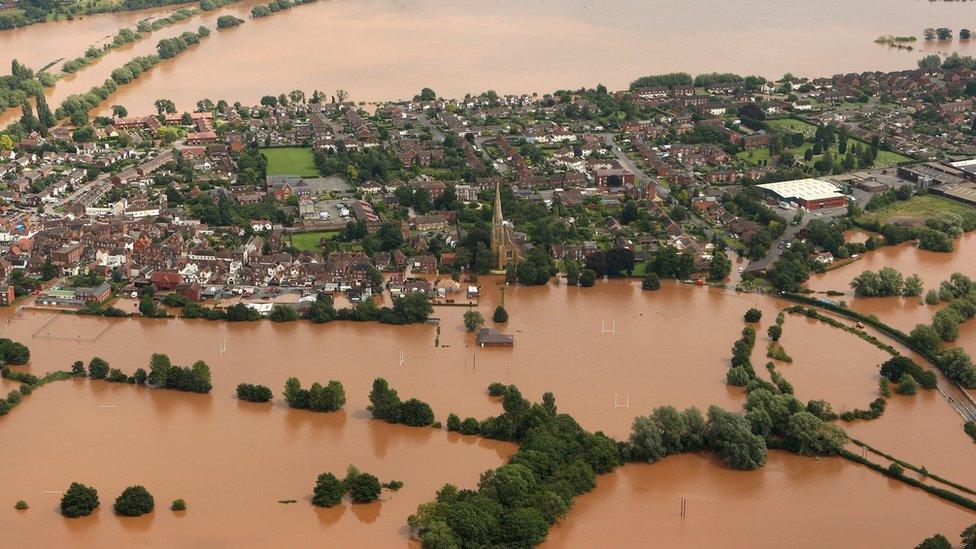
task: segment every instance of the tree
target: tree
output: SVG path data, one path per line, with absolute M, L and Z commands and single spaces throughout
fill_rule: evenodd
M 394 303 L 393 310 L 398 321 L 403 324 L 420 323 L 425 322 L 433 311 L 433 308 L 426 296 L 423 293 L 417 292 L 401 297 L 395 298 Z
M 436 100 L 437 96 L 435 91 L 428 87 L 424 87 L 421 91 L 417 98 L 421 101 L 431 101 Z
M 580 281 L 581 272 L 579 263 L 576 261 L 570 260 L 566 262 L 566 268 L 567 284 L 574 286 L 578 285 Z
M 142 515 L 153 511 L 154 507 L 154 498 L 142 485 L 134 485 L 126 488 L 116 500 L 113 507 L 115 512 L 120 515 L 133 517 Z
M 940 347 L 941 339 L 939 335 L 933 327 L 925 324 L 919 324 L 909 334 L 912 341 L 916 346 L 925 351 L 935 351 Z
M 732 265 L 731 261 L 724 252 L 716 250 L 709 265 L 709 275 L 712 280 L 722 280 L 729 276 Z
M 591 269 L 584 269 L 581 274 L 579 278 L 579 282 L 580 286 L 587 287 L 592 287 L 595 283 L 597 277 L 596 272 Z
M 806 410 L 790 415 L 787 423 L 786 434 L 786 440 L 788 445 L 800 454 L 809 456 L 828 455 L 835 455 L 847 441 L 846 435 L 837 427 L 831 423 L 825 422 L 815 415 Z
M 765 462 L 767 450 L 764 439 L 752 432 L 749 422 L 741 415 L 726 411 L 716 406 L 710 406 L 708 414 L 708 420 L 705 438 L 709 447 L 715 450 L 722 459 L 734 469 L 751 470 L 762 466 Z
M 39 92 L 35 94 L 35 101 L 37 108 L 37 113 L 39 129 L 42 135 L 46 135 L 48 129 L 56 125 L 57 121 L 54 115 L 48 105 L 45 97 L 43 93 Z
M 158 99 L 153 103 L 159 115 L 168 114 L 172 114 L 176 113 L 176 107 L 174 102 L 168 99 Z
M 400 400 L 396 391 L 388 386 L 388 382 L 382 378 L 376 378 L 373 383 L 372 389 L 369 395 L 370 405 L 368 408 L 374 418 L 383 420 L 392 423 L 400 423 Z
M 414 398 L 403 402 L 400 406 L 400 415 L 403 423 L 409 426 L 416 427 L 432 425 L 435 419 L 432 409 L 428 404 Z
M 21 343 L 5 338 L 0 338 L 0 359 L 10 365 L 21 365 L 25 364 L 29 361 L 31 356 L 29 348 Z
M 656 291 L 660 289 L 661 284 L 660 279 L 656 273 L 650 272 L 644 275 L 642 282 L 642 290 Z
M 148 383 L 155 386 L 162 387 L 166 386 L 168 377 L 172 367 L 171 361 L 166 354 L 155 353 L 151 356 L 149 368 Z
M 902 291 L 902 295 L 909 297 L 916 297 L 921 295 L 924 289 L 922 279 L 916 274 L 914 274 L 905 279 L 904 285 Z
M 485 321 L 481 313 L 472 309 L 470 309 L 464 313 L 463 318 L 464 326 L 468 332 L 473 332 L 479 329 L 483 325 Z
M 158 315 L 159 311 L 157 306 L 154 301 L 152 293 L 146 292 L 140 299 L 138 308 L 140 313 L 144 316 L 149 317 L 154 317 Z
M 255 385 L 246 383 L 242 383 L 238 385 L 236 390 L 237 398 L 243 400 L 251 402 L 269 402 L 272 398 L 272 392 L 270 388 L 262 385 Z
M 186 505 L 185 501 L 181 498 L 182 499 L 177 499 L 172 502 L 171 507 L 171 511 L 182 511 L 186 510 Z
M 244 20 L 231 15 L 224 15 L 217 18 L 217 29 L 225 29 L 235 27 L 240 25 L 244 23 Z
M 907 373 L 903 373 L 898 383 L 897 392 L 902 395 L 911 396 L 916 395 L 918 388 L 918 384 L 912 375 Z
M 968 527 L 962 531 L 961 536 L 964 549 L 976 549 L 976 523 Z
M 21 112 L 22 112 L 20 121 L 21 125 L 26 133 L 30 133 L 39 130 L 39 123 L 34 113 L 33 108 L 28 100 L 25 98 L 21 104 Z
M 760 321 L 762 316 L 762 311 L 756 308 L 750 308 L 744 315 L 745 322 L 751 323 L 755 323 Z
M 276 305 L 269 315 L 269 319 L 275 322 L 289 322 L 299 320 L 300 316 L 298 312 L 294 307 L 287 305 Z
M 506 310 L 502 305 L 498 305 L 494 311 L 492 318 L 493 322 L 498 323 L 507 323 L 509 319 L 509 316 Z
M 300 381 L 296 377 L 292 377 L 286 380 L 283 395 L 289 407 L 299 409 L 306 409 L 309 405 L 309 392 L 302 389 Z
M 331 473 L 322 473 L 317 478 L 315 486 L 313 490 L 312 504 L 319 507 L 331 507 L 340 504 L 345 490 L 341 481 Z
M 68 518 L 75 518 L 90 515 L 99 505 L 97 490 L 77 482 L 73 482 L 63 496 L 60 503 L 60 511 L 62 515 Z
M 778 341 L 782 334 L 782 327 L 778 324 L 773 324 L 767 329 L 767 333 L 772 341 Z
M 391 223 L 384 223 L 376 233 L 380 243 L 380 248 L 384 251 L 392 251 L 402 246 L 404 242 L 403 235 L 399 227 Z
M 89 376 L 93 379 L 104 379 L 107 377 L 109 370 L 109 364 L 104 360 L 99 357 L 95 357 L 90 360 L 89 367 Z
M 937 534 L 924 540 L 914 548 L 916 549 L 952 549 L 952 545 L 944 535 L 940 534 Z
M 332 380 L 324 387 L 318 383 L 313 383 L 309 390 L 309 403 L 308 408 L 313 411 L 320 412 L 332 412 L 337 411 L 342 408 L 346 401 L 344 389 L 340 381 Z
M 382 489 L 380 482 L 374 475 L 358 471 L 355 467 L 351 466 L 347 470 L 347 475 L 343 482 L 344 485 L 354 503 L 370 503 L 378 499 Z

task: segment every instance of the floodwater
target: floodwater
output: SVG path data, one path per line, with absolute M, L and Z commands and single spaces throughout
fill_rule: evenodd
M 255 103 L 261 96 L 295 89 L 348 90 L 355 101 L 375 101 L 411 97 L 426 85 L 448 98 L 493 89 L 501 93 L 542 93 L 603 83 L 613 89 L 622 89 L 638 76 L 671 71 L 703 72 L 728 71 L 777 78 L 787 72 L 807 76 L 826 76 L 840 72 L 913 68 L 920 57 L 935 50 L 974 52 L 971 42 L 919 43 L 916 52 L 901 51 L 872 43 L 878 35 L 920 35 L 925 27 L 950 26 L 973 15 L 975 9 L 968 3 L 899 0 L 821 1 L 814 10 L 802 0 L 652 0 L 542 0 L 530 3 L 507 0 L 496 2 L 425 0 L 324 0 L 259 19 L 250 19 L 240 28 L 219 32 L 173 60 L 166 61 L 119 92 L 104 105 L 122 104 L 133 113 L 149 113 L 156 98 L 167 97 L 186 109 L 205 97 Z M 43 48 L 33 44 L 47 40 L 52 26 L 33 26 L 11 34 L 0 33 L 0 58 L 19 57 L 38 65 L 59 57 L 79 55 L 90 43 L 141 16 L 129 14 L 58 24 L 67 29 L 84 29 Z M 86 70 L 52 94 L 55 100 L 98 84 L 126 58 L 112 54 L 98 64 L 101 70 Z M 199 17 L 156 34 L 127 50 L 130 56 L 151 53 L 158 39 L 198 27 Z M 211 14 L 246 13 L 252 4 L 244 3 Z
M 950 253 L 941 253 L 919 250 L 914 243 L 908 242 L 894 246 L 889 246 L 866 252 L 857 260 L 852 263 L 824 273 L 812 275 L 808 283 L 809 288 L 819 291 L 832 290 L 846 292 L 844 296 L 826 298 L 837 301 L 845 300 L 849 306 L 867 314 L 875 314 L 890 324 L 906 331 L 921 322 L 929 322 L 938 307 L 924 305 L 924 293 L 916 298 L 855 298 L 849 284 L 852 280 L 866 270 L 877 271 L 888 266 L 897 270 L 907 277 L 916 273 L 922 278 L 925 290 L 938 289 L 940 282 L 946 280 L 956 271 L 976 279 L 976 233 L 970 232 L 955 240 L 954 251 Z
M 515 446 L 427 429 L 415 429 L 368 420 L 363 395 L 353 395 L 345 411 L 327 415 L 289 409 L 280 404 L 254 404 L 235 400 L 230 385 L 219 385 L 211 396 L 159 391 L 98 381 L 74 380 L 49 385 L 27 398 L 3 423 L 4 454 L 11 460 L 2 477 L 0 522 L 6 543 L 22 546 L 122 546 L 241 547 L 302 546 L 312 537 L 326 532 L 336 546 L 390 546 L 405 543 L 404 519 L 446 482 L 473 487 L 482 471 L 501 465 Z M 401 480 L 405 486 L 395 493 L 385 489 L 379 502 L 366 505 L 345 504 L 329 509 L 315 509 L 309 502 L 317 474 L 328 471 L 342 478 L 349 463 L 378 476 L 382 482 Z M 92 517 L 69 521 L 56 515 L 59 495 L 44 492 L 65 490 L 75 480 L 98 488 L 101 507 Z M 155 495 L 156 511 L 138 518 L 114 517 L 110 505 L 126 485 L 143 484 Z M 188 511 L 172 513 L 168 505 L 177 498 L 186 499 Z M 12 501 L 24 498 L 32 508 L 23 514 L 12 509 Z
M 68 59 L 82 56 L 89 46 L 104 44 L 122 28 L 133 28 L 141 20 L 167 14 L 175 8 L 169 7 L 127 12 L 111 13 L 80 17 L 71 21 L 63 20 L 4 31 L 0 31 L 0 64 L 4 71 L 8 70 L 12 60 L 16 59 L 24 65 L 37 69 L 63 58 Z
M 579 498 L 563 522 L 552 530 L 544 547 L 555 549 L 580 547 L 767 548 L 801 548 L 846 547 L 871 548 L 911 547 L 939 530 L 958 544 L 958 532 L 976 519 L 976 515 L 964 509 L 946 504 L 918 490 L 841 459 L 810 459 L 774 450 L 761 470 L 749 472 L 735 471 L 723 467 L 709 457 L 686 455 L 669 457 L 655 464 L 628 464 L 613 475 L 599 477 L 596 490 Z M 680 498 L 686 498 L 686 517 L 680 517 Z
M 517 337 L 514 349 L 476 349 L 461 323 L 463 307 L 438 307 L 434 313 L 442 319 L 438 348 L 436 327 L 343 323 L 231 324 L 200 321 L 90 318 L 25 311 L 0 325 L 0 336 L 25 342 L 33 349 L 29 370 L 40 374 L 98 354 L 127 373 L 146 365 L 152 352 L 167 352 L 177 364 L 204 358 L 213 369 L 214 392 L 203 396 L 81 380 L 54 383 L 39 390 L 0 422 L 0 438 L 19 441 L 4 453 L 11 463 L 30 464 L 29 475 L 16 466 L 0 472 L 0 501 L 25 499 L 33 506 L 26 514 L 0 510 L 0 527 L 23 544 L 107 545 L 129 542 L 150 545 L 278 545 L 324 534 L 350 544 L 406 545 L 405 518 L 444 482 L 473 487 L 481 471 L 501 464 L 515 447 L 429 430 L 392 426 L 368 420 L 367 397 L 372 378 L 385 376 L 403 397 L 427 400 L 442 421 L 450 411 L 481 418 L 499 413 L 499 404 L 484 393 L 493 380 L 518 385 L 529 399 L 553 390 L 559 408 L 575 416 L 585 427 L 625 439 L 633 417 L 665 404 L 741 409 L 743 391 L 724 385 L 730 348 L 743 326 L 742 312 L 755 305 L 764 311 L 754 362 L 761 368 L 767 340 L 763 332 L 784 304 L 769 298 L 666 282 L 660 292 L 641 292 L 638 282 L 610 281 L 590 289 L 561 287 L 506 287 L 504 298 L 512 320 L 502 330 Z M 781 546 L 787 531 L 821 546 L 857 542 L 858 547 L 913 543 L 938 529 L 954 536 L 976 516 L 840 459 L 817 460 L 773 453 L 766 468 L 754 473 L 735 473 L 710 459 L 694 456 L 672 458 L 652 466 L 628 466 L 601 481 L 595 493 L 582 497 L 563 525 L 552 531 L 552 546 L 586 546 L 608 538 L 626 547 L 646 542 L 647 524 L 658 525 L 659 539 L 671 546 Z M 798 317 L 788 318 L 783 343 L 795 362 L 778 366 L 803 399 L 826 398 L 839 410 L 865 406 L 876 396 L 877 366 L 885 355 L 851 335 Z M 976 476 L 969 471 L 976 449 L 963 435 L 959 419 L 940 396 L 927 393 L 892 405 L 890 413 L 855 434 L 865 441 L 961 483 L 976 485 Z M 231 395 L 238 382 L 266 383 L 279 395 L 285 379 L 295 375 L 307 384 L 336 378 L 344 383 L 349 401 L 343 413 L 319 414 L 238 402 Z M 341 472 L 349 463 L 406 486 L 378 505 L 317 511 L 307 503 L 316 473 Z M 94 517 L 71 522 L 55 515 L 57 497 L 42 492 L 63 489 L 74 479 L 99 487 L 104 507 Z M 126 484 L 145 483 L 161 506 L 152 516 L 134 520 L 114 518 L 108 506 Z M 676 517 L 677 500 L 688 496 L 691 512 L 716 528 L 690 529 Z M 496 279 L 485 277 L 480 311 L 487 318 L 502 296 Z M 756 510 L 737 533 L 729 508 L 747 501 Z M 165 508 L 177 496 L 186 499 L 190 510 L 180 517 Z M 921 430 L 925 443 L 907 442 Z M 878 519 L 898 515 L 897 525 Z M 281 505 L 278 499 L 297 499 L 297 504 Z

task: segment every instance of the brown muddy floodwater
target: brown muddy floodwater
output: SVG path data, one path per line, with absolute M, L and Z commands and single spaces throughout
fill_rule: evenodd
M 555 549 L 585 547 L 752 548 L 818 548 L 833 547 L 881 548 L 910 547 L 939 530 L 958 543 L 958 531 L 975 520 L 972 512 L 955 507 L 871 471 L 839 459 L 811 459 L 777 451 L 771 452 L 763 469 L 751 472 L 733 471 L 707 457 L 692 455 L 669 457 L 656 464 L 628 464 L 613 475 L 599 477 L 597 489 L 580 497 L 563 522 L 552 530 L 544 547 Z M 687 498 L 687 516 L 683 519 L 679 513 L 681 497 Z
M 176 8 L 168 7 L 128 12 L 112 13 L 80 17 L 72 21 L 64 20 L 4 31 L 0 31 L 0 64 L 5 72 L 14 58 L 31 68 L 38 69 L 60 59 L 71 59 L 83 55 L 89 46 L 106 44 L 121 28 L 133 28 L 141 20 L 167 14 Z
M 742 408 L 742 391 L 724 385 L 730 347 L 743 327 L 742 313 L 754 304 L 764 311 L 761 334 L 783 304 L 768 298 L 665 282 L 660 292 L 642 292 L 637 282 L 613 281 L 590 289 L 559 287 L 507 287 L 504 301 L 512 319 L 502 330 L 516 335 L 515 349 L 476 349 L 461 324 L 462 307 L 438 307 L 434 313 L 443 320 L 439 347 L 434 347 L 435 327 L 344 323 L 230 324 L 199 321 L 89 318 L 42 313 L 21 313 L 0 326 L 0 334 L 31 346 L 30 372 L 43 373 L 98 354 L 127 373 L 146 365 L 152 352 L 167 352 L 178 364 L 204 358 L 213 370 L 214 391 L 208 397 L 82 380 L 55 383 L 38 390 L 0 423 L 7 462 L 0 479 L 0 528 L 23 545 L 138 543 L 148 545 L 283 545 L 322 536 L 341 545 L 405 546 L 405 518 L 444 482 L 473 487 L 481 471 L 501 464 L 515 447 L 425 430 L 391 426 L 367 420 L 367 393 L 374 377 L 385 376 L 403 397 L 427 400 L 442 421 L 450 411 L 481 418 L 499 413 L 500 406 L 484 393 L 493 380 L 518 385 L 529 399 L 553 390 L 560 409 L 575 416 L 585 427 L 624 439 L 634 416 L 660 405 Z M 752 473 L 734 472 L 708 458 L 687 455 L 651 465 L 633 465 L 600 480 L 597 491 L 581 498 L 563 525 L 553 530 L 550 544 L 561 547 L 593 546 L 610 539 L 618 546 L 647 546 L 650 531 L 662 547 L 781 546 L 788 535 L 821 546 L 908 546 L 939 529 L 951 537 L 976 519 L 975 515 L 840 459 L 816 460 L 774 452 L 766 468 Z M 778 369 L 795 384 L 799 398 L 828 398 L 837 410 L 866 406 L 877 394 L 878 365 L 886 355 L 851 335 L 798 317 L 788 318 L 783 343 L 796 360 Z M 927 393 L 892 405 L 889 413 L 856 436 L 959 482 L 976 485 L 976 474 L 969 472 L 976 450 L 962 432 L 960 420 L 940 396 Z M 343 413 L 319 414 L 237 402 L 231 395 L 237 382 L 265 383 L 278 394 L 290 375 L 307 383 L 337 379 L 344 383 L 349 401 Z M 321 512 L 307 502 L 317 472 L 340 471 L 349 463 L 406 486 L 378 505 Z M 43 492 L 63 489 L 74 479 L 99 487 L 103 506 L 94 517 L 69 522 L 56 514 L 57 497 Z M 143 483 L 155 494 L 160 508 L 149 517 L 126 521 L 112 516 L 109 504 L 125 485 Z M 500 295 L 494 280 L 485 278 L 481 312 L 488 318 Z M 178 496 L 188 501 L 187 514 L 176 517 L 165 508 Z M 925 445 L 904 441 L 906 424 L 924 432 Z M 682 522 L 676 512 L 679 497 L 690 498 L 689 517 Z M 760 334 L 754 363 L 764 365 L 766 337 Z M 19 515 L 11 507 L 18 498 L 27 500 L 32 510 Z M 289 507 L 275 502 L 280 499 L 300 500 Z
M 814 8 L 801 0 L 603 0 L 557 0 L 480 2 L 475 0 L 324 0 L 259 19 L 250 19 L 240 28 L 218 32 L 177 58 L 164 62 L 105 102 L 104 108 L 121 103 L 133 113 L 149 113 L 156 98 L 167 97 L 186 109 L 205 97 L 255 103 L 262 95 L 299 89 L 348 90 L 354 100 L 377 101 L 411 97 L 426 85 L 448 98 L 493 89 L 500 93 L 542 93 L 603 83 L 613 89 L 622 89 L 640 75 L 673 71 L 701 72 L 728 71 L 777 78 L 787 72 L 807 76 L 825 76 L 840 72 L 914 68 L 919 57 L 936 50 L 972 53 L 970 42 L 917 43 L 918 51 L 907 52 L 872 43 L 878 35 L 920 35 L 925 27 L 954 27 L 976 13 L 971 3 L 898 0 L 822 0 Z M 47 26 L 33 26 L 11 34 L 0 33 L 0 65 L 6 66 L 14 56 L 38 66 L 59 57 L 79 55 L 92 41 L 141 16 L 128 14 Z M 158 39 L 198 27 L 197 18 L 160 32 L 128 49 L 126 56 L 113 54 L 69 81 L 60 82 L 52 95 L 55 105 L 62 98 L 100 83 L 129 56 L 151 53 Z M 84 29 L 42 47 L 53 29 Z M 214 14 L 248 12 L 251 4 L 225 7 Z
M 950 253 L 939 253 L 920 250 L 912 243 L 886 247 L 864 253 L 858 261 L 823 274 L 815 274 L 809 279 L 808 287 L 820 291 L 834 290 L 846 292 L 845 296 L 827 298 L 836 301 L 845 300 L 850 307 L 864 313 L 876 315 L 887 323 L 907 332 L 920 323 L 930 323 L 933 315 L 942 305 L 930 306 L 923 303 L 924 294 L 916 298 L 855 298 L 849 284 L 852 280 L 866 270 L 876 271 L 886 267 L 894 268 L 907 276 L 918 274 L 923 280 L 925 291 L 937 288 L 956 271 L 976 279 L 976 232 L 969 232 L 955 241 L 954 251 Z M 961 335 L 958 342 L 972 354 L 976 354 L 976 323 L 970 322 L 961 326 Z

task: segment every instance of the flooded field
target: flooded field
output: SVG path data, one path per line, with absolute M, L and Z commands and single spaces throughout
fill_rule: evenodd
M 0 422 L 0 437 L 21 442 L 5 453 L 12 463 L 30 464 L 31 476 L 14 467 L 0 474 L 0 500 L 27 499 L 33 508 L 21 516 L 11 509 L 0 512 L 0 527 L 27 543 L 57 544 L 70 538 L 86 545 L 120 543 L 259 546 L 324 534 L 375 546 L 406 545 L 405 518 L 445 482 L 473 487 L 481 471 L 501 464 L 515 447 L 424 429 L 397 427 L 370 421 L 365 410 L 370 383 L 377 376 L 386 377 L 402 396 L 427 400 L 442 421 L 450 411 L 481 418 L 499 413 L 499 405 L 484 394 L 487 383 L 497 380 L 518 385 L 530 399 L 553 390 L 560 410 L 573 414 L 585 427 L 625 439 L 633 417 L 660 405 L 742 408 L 743 392 L 725 386 L 729 349 L 743 327 L 742 312 L 755 305 L 764 311 L 755 363 L 765 364 L 765 329 L 783 304 L 768 298 L 666 282 L 660 292 L 641 292 L 638 283 L 615 281 L 590 289 L 559 287 L 506 287 L 504 300 L 512 320 L 501 329 L 516 336 L 515 349 L 476 349 L 461 324 L 462 307 L 438 307 L 434 314 L 441 318 L 440 347 L 435 347 L 436 327 L 341 323 L 325 325 L 87 318 L 46 313 L 19 313 L 0 326 L 0 335 L 25 342 L 33 349 L 29 370 L 40 374 L 98 354 L 127 373 L 146 365 L 152 352 L 166 352 L 179 364 L 204 358 L 213 370 L 214 392 L 205 397 L 83 380 L 58 382 L 39 390 Z M 557 547 L 589 546 L 604 538 L 629 547 L 646 539 L 648 524 L 668 546 L 778 546 L 790 535 L 802 536 L 813 547 L 847 542 L 853 524 L 871 523 L 856 532 L 859 547 L 915 542 L 937 530 L 953 535 L 976 520 L 975 515 L 840 459 L 812 459 L 774 452 L 766 468 L 752 473 L 734 472 L 704 456 L 681 456 L 650 466 L 630 465 L 600 480 L 597 491 L 583 497 L 547 543 Z M 826 398 L 839 410 L 865 406 L 877 395 L 878 365 L 886 355 L 851 335 L 799 317 L 788 318 L 783 343 L 795 362 L 779 366 L 801 399 Z M 937 393 L 892 398 L 889 412 L 878 421 L 841 426 L 869 443 L 965 484 L 976 484 L 971 468 L 976 451 L 961 429 L 960 419 Z M 324 415 L 235 401 L 232 392 L 238 382 L 263 383 L 279 395 L 285 379 L 294 375 L 306 383 L 339 379 L 349 397 L 344 412 Z M 342 470 L 349 463 L 406 486 L 377 505 L 316 511 L 307 502 L 316 473 Z M 103 506 L 94 517 L 71 522 L 56 515 L 57 496 L 42 492 L 63 489 L 74 479 L 99 487 Z M 121 520 L 112 515 L 108 505 L 125 485 L 143 483 L 157 496 L 157 511 L 146 518 Z M 482 312 L 487 317 L 502 295 L 492 278 L 483 278 Z M 177 517 L 164 508 L 176 497 L 186 498 L 190 511 Z M 747 502 L 757 512 L 744 519 L 726 511 Z M 677 517 L 679 497 L 689 497 L 690 518 Z M 298 499 L 295 505 L 279 505 L 278 499 Z M 903 517 L 893 525 L 880 517 Z
M 976 233 L 967 233 L 957 240 L 952 253 L 939 253 L 920 250 L 912 243 L 886 247 L 864 253 L 858 261 L 822 274 L 814 274 L 807 283 L 810 288 L 820 291 L 835 290 L 845 292 L 845 296 L 828 298 L 837 301 L 844 300 L 852 308 L 867 314 L 874 314 L 889 324 L 907 332 L 920 323 L 929 323 L 940 306 L 930 306 L 923 303 L 924 294 L 918 297 L 856 298 L 850 286 L 852 280 L 866 270 L 877 271 L 887 266 L 899 270 L 905 277 L 916 273 L 922 278 L 925 290 L 938 289 L 940 283 L 957 271 L 976 279 Z M 976 342 L 971 343 L 975 338 L 960 337 L 960 344 L 973 346 L 971 351 L 976 349 Z M 964 324 L 960 330 L 972 329 Z
M 218 386 L 212 395 L 193 395 L 87 380 L 74 380 L 48 385 L 30 397 L 0 425 L 9 465 L 0 476 L 0 496 L 4 502 L 25 499 L 32 508 L 23 514 L 4 504 L 0 517 L 5 543 L 27 546 L 79 546 L 235 547 L 302 546 L 311 537 L 326 532 L 335 545 L 397 546 L 406 543 L 405 518 L 446 482 L 473 488 L 481 471 L 501 465 L 515 446 L 427 429 L 412 429 L 369 420 L 358 394 L 346 411 L 326 415 L 288 409 L 281 404 L 255 404 L 236 401 L 229 386 Z M 382 481 L 401 480 L 405 486 L 395 493 L 385 489 L 380 502 L 318 509 L 309 504 L 316 475 L 328 471 L 342 477 L 349 463 L 378 476 Z M 98 488 L 102 506 L 92 517 L 68 521 L 55 514 L 60 496 L 44 492 L 65 490 L 75 480 Z M 144 484 L 156 498 L 156 511 L 138 518 L 114 517 L 110 505 L 126 485 Z M 178 497 L 187 500 L 186 513 L 172 513 L 168 505 Z M 296 499 L 292 505 L 278 501 Z
M 920 35 L 925 27 L 951 26 L 975 13 L 972 5 L 964 3 L 879 0 L 820 2 L 814 11 L 801 1 L 639 0 L 545 0 L 529 3 L 426 0 L 324 0 L 256 20 L 246 15 L 257 1 L 249 0 L 159 31 L 146 40 L 110 54 L 94 66 L 60 83 L 50 94 L 55 105 L 68 94 L 87 90 L 132 56 L 153 53 L 157 40 L 208 25 L 220 14 L 230 13 L 249 19 L 243 27 L 216 33 L 179 57 L 164 62 L 105 102 L 103 113 L 113 104 L 125 105 L 132 113 L 150 112 L 154 101 L 165 96 L 187 109 L 204 97 L 254 103 L 263 95 L 296 89 L 349 90 L 353 99 L 371 101 L 411 97 L 426 85 L 448 98 L 493 89 L 500 93 L 540 93 L 601 83 L 618 90 L 640 75 L 673 71 L 701 72 L 728 71 L 777 78 L 787 72 L 807 76 L 825 76 L 840 72 L 914 68 L 918 59 L 932 50 L 974 52 L 970 42 L 919 43 L 912 53 L 872 43 L 880 35 Z M 88 45 L 150 14 L 142 12 L 94 17 L 0 33 L 0 64 L 6 67 L 14 56 L 36 68 L 55 59 L 80 55 Z
M 579 498 L 563 523 L 552 530 L 545 548 L 618 547 L 731 548 L 735 547 L 770 548 L 794 547 L 799 548 L 847 547 L 870 548 L 910 547 L 939 530 L 958 543 L 958 532 L 974 520 L 972 512 L 950 505 L 869 470 L 840 459 L 815 460 L 773 450 L 762 470 L 748 473 L 723 468 L 707 457 L 688 455 L 670 457 L 651 465 L 634 464 L 625 466 L 611 476 L 599 477 L 596 490 Z M 680 498 L 687 498 L 687 517 L 679 517 Z

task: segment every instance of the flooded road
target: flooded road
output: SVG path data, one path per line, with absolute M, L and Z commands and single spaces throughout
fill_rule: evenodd
M 113 104 L 125 105 L 131 113 L 148 114 L 156 98 L 167 97 L 185 110 L 204 97 L 256 103 L 261 96 L 298 89 L 348 90 L 355 101 L 408 99 L 428 85 L 446 98 L 493 89 L 500 93 L 547 93 L 558 89 L 603 84 L 619 90 L 641 75 L 675 71 L 752 73 L 775 79 L 788 72 L 812 77 L 852 71 L 912 69 L 926 52 L 956 50 L 968 55 L 976 50 L 970 42 L 918 42 L 913 53 L 875 44 L 878 35 L 920 35 L 925 27 L 950 26 L 975 14 L 976 8 L 966 3 L 892 0 L 822 1 L 815 10 L 799 0 L 690 0 L 545 0 L 529 3 L 506 0 L 499 2 L 424 0 L 323 0 L 258 19 L 250 19 L 242 27 L 216 33 L 194 48 L 143 75 L 105 103 L 104 113 Z M 0 61 L 5 67 L 14 56 L 37 67 L 56 58 L 79 56 L 90 43 L 146 16 L 141 13 L 98 17 L 0 34 Z M 108 70 L 85 70 L 53 95 L 55 100 L 101 83 L 124 59 L 105 59 L 98 63 Z M 131 56 L 151 53 L 158 40 L 206 24 L 212 27 L 212 19 L 195 19 L 152 35 L 129 50 Z M 245 3 L 220 9 L 212 14 L 246 14 L 253 4 Z M 34 45 L 50 36 L 50 29 L 65 29 L 52 44 Z M 769 47 L 789 43 L 793 47 Z

